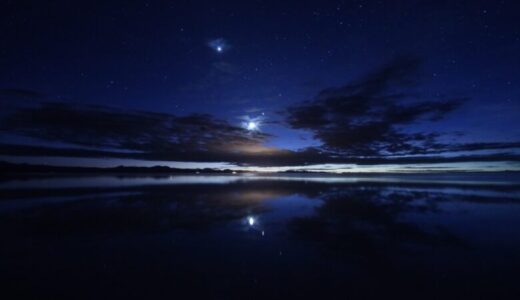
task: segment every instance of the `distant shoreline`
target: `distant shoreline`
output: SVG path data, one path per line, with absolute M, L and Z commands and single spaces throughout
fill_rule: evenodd
M 110 167 L 83 167 L 61 166 L 26 164 L 20 164 L 0 161 L 0 176 L 19 174 L 20 175 L 124 175 L 230 175 L 253 174 L 260 174 L 295 175 L 299 174 L 331 176 L 382 176 L 397 175 L 404 176 L 436 174 L 436 175 L 449 174 L 470 174 L 483 173 L 488 174 L 492 173 L 499 174 L 520 174 L 520 171 L 507 170 L 501 171 L 472 171 L 450 170 L 424 170 L 400 172 L 344 172 L 340 173 L 300 170 L 295 170 L 275 172 L 264 172 L 224 169 L 215 169 L 211 168 L 193 169 L 173 168 L 165 166 L 141 167 L 126 166 Z

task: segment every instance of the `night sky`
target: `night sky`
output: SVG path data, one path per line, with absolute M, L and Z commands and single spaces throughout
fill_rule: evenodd
M 2 1 L 0 12 L 0 160 L 46 164 L 103 166 L 128 165 L 167 165 L 177 167 L 224 167 L 264 170 L 304 169 L 345 171 L 474 170 L 520 170 L 520 3 L 516 1 L 474 1 L 101 1 Z

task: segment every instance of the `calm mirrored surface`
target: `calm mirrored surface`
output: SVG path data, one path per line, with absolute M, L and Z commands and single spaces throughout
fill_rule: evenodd
M 131 176 L 0 178 L 0 229 L 3 239 L 0 249 L 0 272 L 5 292 L 31 298 L 182 298 L 195 297 L 235 299 L 387 297 L 393 295 L 428 298 L 442 297 L 513 298 L 519 293 L 518 280 L 520 273 L 520 181 L 517 174 L 495 174 L 407 175 L 354 177 L 303 175 L 271 176 L 180 176 L 136 177 Z

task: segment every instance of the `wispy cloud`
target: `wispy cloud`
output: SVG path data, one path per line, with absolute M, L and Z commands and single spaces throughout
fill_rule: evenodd
M 52 102 L 38 92 L 14 89 L 0 90 L 1 101 L 14 98 L 29 98 L 48 102 L 31 102 L 3 113 L 0 117 L 0 133 L 26 137 L 44 142 L 56 142 L 66 146 L 51 148 L 44 144 L 19 145 L 8 141 L 0 145 L 0 154 L 22 156 L 46 156 L 120 158 L 162 161 L 221 162 L 244 166 L 304 166 L 324 164 L 411 164 L 471 162 L 520 161 L 520 141 L 457 143 L 440 142 L 444 136 L 439 131 L 422 129 L 416 124 L 442 122 L 443 118 L 464 104 L 465 99 L 425 99 L 413 91 L 419 83 L 421 60 L 414 57 L 405 56 L 397 59 L 367 75 L 341 87 L 324 89 L 311 100 L 288 107 L 282 115 L 286 125 L 294 129 L 309 131 L 322 144 L 297 151 L 265 146 L 271 136 L 263 132 L 244 128 L 207 114 L 195 114 L 186 116 L 121 109 L 111 107 Z M 230 65 L 220 65 L 219 72 L 234 72 Z

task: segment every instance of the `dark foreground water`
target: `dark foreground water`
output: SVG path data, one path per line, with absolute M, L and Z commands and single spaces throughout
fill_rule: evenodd
M 515 174 L 358 177 L 313 176 L 205 176 L 127 177 L 121 176 L 0 179 L 0 299 L 75 299 L 79 298 L 98 299 L 302 299 L 397 298 L 520 299 L 520 180 Z

